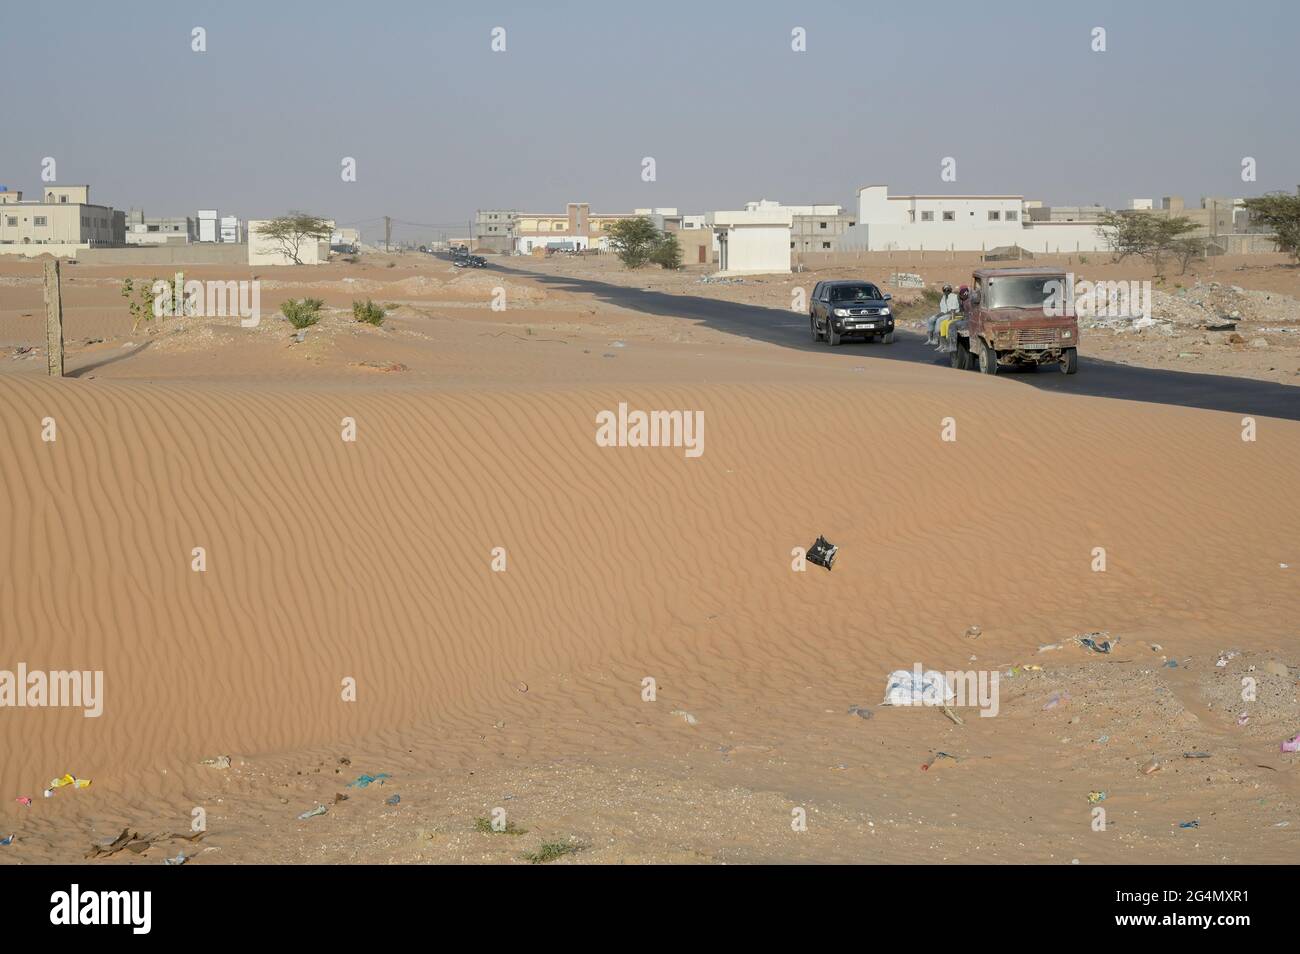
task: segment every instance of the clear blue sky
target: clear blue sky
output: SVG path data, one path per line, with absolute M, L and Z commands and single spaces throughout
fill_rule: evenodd
M 886 182 L 895 192 L 1020 193 L 1055 204 L 1124 204 L 1132 196 L 1250 195 L 1300 184 L 1300 125 L 1298 121 L 1300 2 L 1252 2 L 900 2 L 645 1 L 411 2 L 103 0 L 9 0 L 0 34 L 0 88 L 6 93 L 0 183 L 36 193 L 42 157 L 55 156 L 60 183 L 91 183 L 93 198 L 120 208 L 143 207 L 148 215 L 182 215 L 209 207 L 251 218 L 301 208 L 349 222 L 386 214 L 417 222 L 465 221 L 476 207 L 558 208 L 575 199 L 611 212 L 652 205 L 707 212 L 764 196 L 790 203 L 834 202 L 852 206 L 859 185 Z M 1258 182 L 1240 181 L 1242 156 L 1258 161 Z M 957 182 L 940 182 L 940 160 L 957 158 Z M 357 158 L 358 182 L 340 180 L 342 157 Z M 189 49 L 194 26 L 207 28 L 207 53 Z M 657 182 L 641 181 L 641 157 L 656 158 Z M 505 27 L 507 52 L 490 51 L 490 30 Z M 791 51 L 791 29 L 806 28 L 808 52 Z M 1091 30 L 1107 29 L 1107 52 L 1091 52 Z

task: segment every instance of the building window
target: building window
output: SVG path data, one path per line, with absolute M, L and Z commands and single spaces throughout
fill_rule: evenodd
M 950 211 L 944 211 L 942 214 L 943 221 L 949 221 L 947 222 L 955 221 L 955 213 Z
M 825 241 L 821 243 L 823 250 L 829 250 L 831 247 L 831 242 Z
M 933 211 L 921 211 L 921 222 L 933 222 Z
M 1014 211 L 1007 211 L 1005 215 L 1005 220 L 1009 222 L 1018 221 L 1018 212 Z
M 83 227 L 89 227 L 90 223 L 88 216 L 81 216 L 81 223 Z
M 7 225 L 10 227 L 15 227 L 18 225 L 18 221 L 17 217 L 9 216 L 11 217 L 7 217 Z
M 823 230 L 827 228 L 827 222 L 823 221 L 819 223 L 819 228 Z
M 853 221 L 849 221 L 847 226 L 851 227 L 855 226 L 855 222 Z
M 996 210 L 988 210 L 988 221 L 1000 221 L 1000 212 Z
M 33 225 L 36 227 L 47 227 L 47 217 L 43 216 L 35 216 L 33 219 Z
M 66 204 L 67 200 L 67 195 L 62 195 L 64 196 L 60 196 L 60 202 Z

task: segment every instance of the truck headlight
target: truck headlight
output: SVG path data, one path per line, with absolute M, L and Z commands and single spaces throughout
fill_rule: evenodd
M 1068 330 L 1065 330 L 1062 335 L 1063 339 L 1068 339 L 1072 337 L 1072 332 Z
M 833 311 L 834 316 L 843 318 L 849 316 L 849 311 L 846 309 L 835 308 Z
M 887 317 L 892 314 L 891 310 L 888 306 L 880 310 L 879 315 L 883 317 Z

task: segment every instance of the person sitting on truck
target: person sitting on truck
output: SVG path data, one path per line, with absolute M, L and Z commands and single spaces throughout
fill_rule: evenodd
M 959 301 L 950 284 L 944 283 L 943 292 L 939 302 L 939 308 L 937 313 L 928 319 L 927 332 L 927 344 L 939 344 L 936 335 L 936 326 L 943 318 L 951 315 L 959 310 Z

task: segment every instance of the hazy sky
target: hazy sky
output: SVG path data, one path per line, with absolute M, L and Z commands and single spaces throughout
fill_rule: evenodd
M 5 94 L 0 183 L 36 194 L 43 156 L 56 157 L 58 182 L 92 184 L 92 199 L 152 215 L 192 215 L 201 207 L 253 218 L 300 207 L 348 223 L 387 215 L 419 223 L 463 222 L 478 208 L 558 209 L 573 199 L 607 212 L 657 205 L 692 211 L 733 208 L 749 199 L 854 204 L 858 185 L 886 182 L 895 193 L 1020 193 L 1055 204 L 1124 204 L 1133 196 L 1251 195 L 1299 184 L 1300 2 L 1220 2 L 916 2 L 725 2 L 721 0 L 426 2 L 103 0 L 6 0 L 0 34 L 0 87 Z M 1258 182 L 1241 182 L 1241 160 L 1256 158 Z M 944 156 L 957 159 L 957 181 L 939 180 Z M 191 29 L 206 28 L 207 52 L 191 51 Z M 341 181 L 344 156 L 357 160 L 357 182 Z M 492 28 L 506 29 L 506 52 L 490 50 Z M 794 27 L 807 30 L 807 52 L 790 49 Z M 1106 52 L 1091 51 L 1093 27 L 1106 29 Z M 656 182 L 641 181 L 644 156 L 656 159 Z

